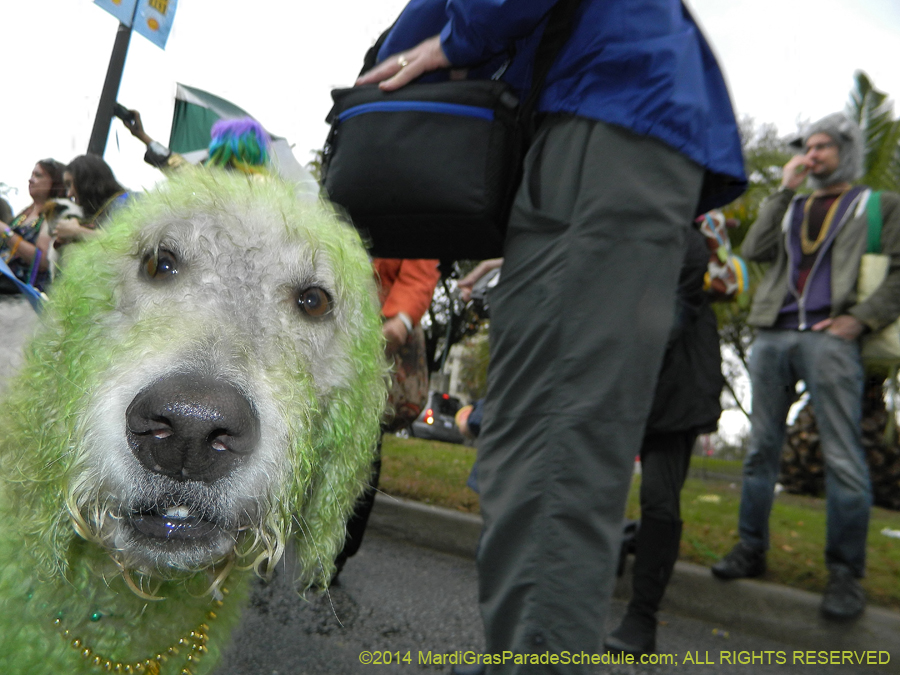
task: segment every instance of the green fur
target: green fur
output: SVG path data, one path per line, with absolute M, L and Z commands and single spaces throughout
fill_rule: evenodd
M 385 363 L 371 268 L 357 235 L 324 206 L 301 206 L 288 186 L 272 180 L 250 181 L 244 176 L 204 170 L 187 172 L 125 208 L 103 234 L 67 253 L 65 272 L 55 284 L 37 336 L 27 348 L 25 365 L 7 391 L 0 418 L 0 672 L 13 674 L 101 672 L 67 643 L 77 638 L 110 660 L 134 663 L 154 656 L 204 622 L 209 623 L 209 655 L 190 667 L 193 674 L 209 672 L 237 622 L 251 576 L 245 570 L 267 553 L 254 538 L 239 542 L 241 570 L 232 571 L 223 585 L 231 591 L 219 608 L 208 591 L 219 568 L 171 575 L 168 581 L 130 572 L 137 586 L 164 600 L 145 600 L 130 589 L 108 552 L 76 535 L 65 499 L 82 466 L 88 405 L 112 365 L 163 344 L 178 344 L 200 339 L 198 328 L 135 313 L 138 322 L 123 328 L 116 320 L 120 278 L 137 264 L 145 224 L 208 213 L 238 214 L 264 208 L 280 213 L 287 237 L 307 244 L 311 256 L 326 255 L 334 269 L 348 329 L 339 334 L 354 377 L 344 386 L 319 395 L 305 363 L 288 347 L 258 356 L 290 434 L 291 478 L 278 489 L 265 525 L 271 545 L 295 535 L 301 590 L 311 584 L 325 585 L 333 569 L 332 561 L 343 542 L 345 520 L 368 476 L 385 397 Z M 181 673 L 186 651 L 165 661 L 161 673 Z M 214 610 L 215 621 L 204 618 Z

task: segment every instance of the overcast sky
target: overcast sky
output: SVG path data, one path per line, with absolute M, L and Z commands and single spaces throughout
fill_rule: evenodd
M 123 105 L 141 110 L 149 134 L 164 143 L 168 141 L 176 82 L 204 89 L 234 102 L 254 115 L 272 132 L 287 138 L 302 164 L 311 158 L 310 151 L 322 146 L 327 130 L 323 120 L 330 106 L 330 88 L 351 85 L 367 47 L 396 16 L 406 0 L 337 0 L 292 2 L 287 0 L 180 0 L 165 52 L 138 35 L 133 35 L 118 99 Z M 879 88 L 900 97 L 900 2 L 893 0 L 690 0 L 690 5 L 718 55 L 729 82 L 737 112 L 777 125 L 782 134 L 795 130 L 797 120 L 812 120 L 844 107 L 857 68 L 866 70 Z M 0 45 L 2 76 L 2 151 L 0 155 L 0 180 L 20 190 L 9 198 L 16 210 L 28 205 L 27 180 L 35 160 L 50 156 L 66 163 L 86 149 L 118 23 L 89 0 L 1 0 L 0 23 L 5 29 Z M 153 184 L 160 175 L 142 162 L 143 146 L 114 120 L 105 157 L 123 184 L 136 190 Z

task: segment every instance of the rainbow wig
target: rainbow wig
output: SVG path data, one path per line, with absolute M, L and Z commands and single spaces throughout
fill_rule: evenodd
M 249 117 L 235 119 L 219 120 L 212 127 L 207 164 L 237 170 L 249 174 L 261 174 L 268 173 L 268 165 L 270 156 L 271 138 L 257 121 Z

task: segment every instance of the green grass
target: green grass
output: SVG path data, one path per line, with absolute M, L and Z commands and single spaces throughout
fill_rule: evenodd
M 401 439 L 387 433 L 383 438 L 382 455 L 382 467 L 379 488 L 385 493 L 426 503 L 471 513 L 479 513 L 478 495 L 465 485 L 475 458 L 475 448 L 439 442 L 414 439 Z
M 736 478 L 740 477 L 742 473 L 742 462 L 738 460 L 729 460 L 703 456 L 693 456 L 691 464 L 691 473 L 699 478 L 706 478 L 708 473 L 711 476 L 732 476 Z
M 770 549 L 767 555 L 767 572 L 765 580 L 815 592 L 823 592 L 827 581 L 827 572 L 824 562 L 825 519 L 825 502 L 821 499 L 781 493 L 776 499 L 770 521 Z M 680 555 L 681 559 L 708 566 L 728 552 L 737 541 L 737 516 L 740 499 L 740 485 L 735 483 L 689 479 L 683 489 L 681 499 L 684 528 Z M 900 530 L 900 513 L 879 508 L 872 508 L 867 551 L 867 576 L 862 582 L 871 603 L 900 610 L 900 541 L 881 534 L 882 529 Z M 626 513 L 633 519 L 639 517 L 637 490 L 640 478 L 635 476 Z
M 380 489 L 389 494 L 470 513 L 478 513 L 478 496 L 465 486 L 475 455 L 474 448 L 437 442 L 398 438 L 385 435 Z M 776 499 L 770 523 L 771 547 L 767 558 L 768 568 L 765 580 L 820 593 L 828 580 L 823 558 L 825 530 L 825 502 L 820 499 L 782 493 Z M 682 518 L 685 522 L 680 559 L 708 566 L 730 550 L 737 541 L 737 516 L 740 497 L 740 483 L 730 481 L 689 478 L 682 493 Z M 900 512 L 872 508 L 867 555 L 867 576 L 863 581 L 870 603 L 900 610 L 900 540 L 880 534 L 882 529 L 900 530 Z M 704 466 L 711 474 L 739 476 L 738 463 L 695 456 L 692 466 L 693 475 L 703 475 Z M 638 496 L 640 477 L 635 476 L 629 498 L 626 515 L 631 518 L 639 517 Z

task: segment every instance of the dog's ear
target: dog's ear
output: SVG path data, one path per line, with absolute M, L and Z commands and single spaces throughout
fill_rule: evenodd
M 354 505 L 370 480 L 380 434 L 380 422 L 383 415 L 386 396 L 380 393 L 373 396 L 369 393 L 381 390 L 386 393 L 387 388 L 383 380 L 367 377 L 358 384 L 369 392 L 343 390 L 328 404 L 315 440 L 320 466 L 315 475 L 300 517 L 301 532 L 297 543 L 301 585 L 327 585 L 333 570 L 333 561 L 345 543 L 346 523 L 353 511 Z
M 352 376 L 350 380 L 334 388 L 319 401 L 320 415 L 313 432 L 314 455 L 319 464 L 304 498 L 299 515 L 301 533 L 297 541 L 300 583 L 324 586 L 330 578 L 334 559 L 344 543 L 346 521 L 352 512 L 355 503 L 370 479 L 387 398 L 388 364 L 385 358 L 381 318 L 374 287 L 374 272 L 356 233 L 351 232 L 337 263 L 336 276 L 345 292 L 342 302 L 346 311 L 346 329 L 338 333 L 339 350 Z

